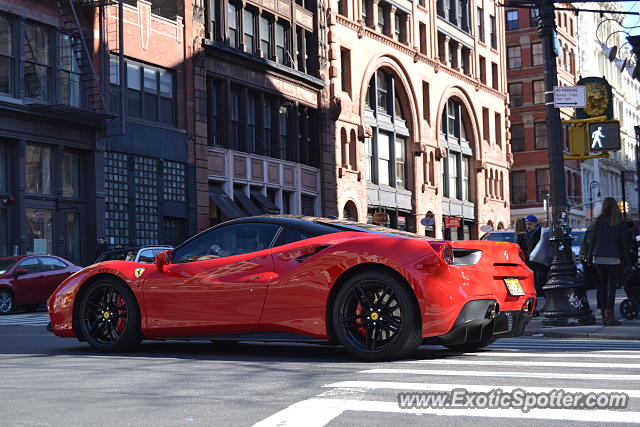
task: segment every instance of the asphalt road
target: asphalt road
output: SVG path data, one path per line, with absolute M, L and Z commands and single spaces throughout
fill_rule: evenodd
M 352 360 L 339 348 L 299 344 L 240 343 L 223 345 L 206 342 L 145 342 L 136 353 L 112 355 L 96 354 L 85 343 L 55 337 L 45 330 L 46 313 L 0 316 L 0 426 L 62 426 L 115 425 L 160 426 L 169 425 L 248 426 L 258 423 L 262 426 L 454 425 L 475 426 L 479 423 L 506 426 L 535 422 L 536 426 L 584 425 L 586 420 L 595 425 L 631 423 L 640 424 L 640 341 L 567 340 L 527 337 L 499 341 L 479 354 L 452 353 L 439 346 L 421 346 L 410 360 L 384 363 L 363 363 Z M 398 392 L 440 390 L 449 391 L 456 388 L 485 391 L 497 388 L 507 391 L 518 387 L 536 393 L 562 388 L 585 392 L 593 390 L 624 391 L 631 396 L 628 408 L 615 410 L 543 409 L 525 413 L 518 409 L 399 409 L 397 397 Z

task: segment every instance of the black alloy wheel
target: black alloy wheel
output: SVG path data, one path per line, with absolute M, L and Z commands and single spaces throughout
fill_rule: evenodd
M 118 352 L 128 350 L 139 344 L 142 339 L 140 313 L 137 303 L 133 294 L 127 286 L 118 280 L 114 279 L 104 279 L 90 284 L 81 296 L 80 302 L 78 306 L 78 320 L 80 324 L 80 330 L 84 338 L 94 349 L 104 352 Z
M 344 348 L 356 357 L 370 361 L 387 360 L 405 357 L 417 348 L 422 339 L 420 317 L 409 286 L 388 272 L 374 271 L 360 273 L 348 280 L 338 293 L 333 306 L 333 325 L 335 334 Z
M 638 310 L 639 308 L 637 302 L 632 299 L 626 299 L 620 303 L 619 309 L 621 314 L 625 319 L 630 320 L 635 319 L 638 315 Z
M 9 289 L 3 288 L 0 291 L 0 315 L 9 314 L 15 307 L 15 300 L 12 293 Z

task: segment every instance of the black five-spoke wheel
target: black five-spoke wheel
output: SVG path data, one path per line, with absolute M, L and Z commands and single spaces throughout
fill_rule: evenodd
M 140 330 L 140 315 L 135 298 L 129 288 L 119 281 L 112 279 L 106 279 L 91 283 L 82 296 L 79 305 L 78 319 L 80 323 L 80 328 L 83 336 L 91 346 L 100 351 L 111 352 L 123 351 L 131 348 L 138 344 L 142 338 Z
M 419 317 L 408 287 L 393 275 L 380 271 L 374 271 L 358 274 L 350 279 L 339 292 L 335 300 L 332 319 L 336 336 L 345 349 L 358 357 L 369 360 L 384 360 L 403 357 L 415 349 L 421 340 L 421 331 Z
M 14 298 L 10 290 L 2 288 L 0 291 L 0 315 L 4 314 L 8 314 L 10 312 L 14 309 Z

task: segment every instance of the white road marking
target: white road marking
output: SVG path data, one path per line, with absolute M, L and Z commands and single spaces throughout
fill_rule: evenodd
M 586 368 L 611 368 L 634 369 L 640 369 L 640 364 L 624 363 L 587 362 L 575 362 L 568 359 L 561 361 L 533 361 L 527 360 L 515 361 L 511 360 L 507 361 L 498 360 L 494 361 L 484 360 L 462 359 L 428 359 L 424 360 L 420 360 L 402 361 L 397 363 L 404 364 L 418 364 L 441 365 L 473 365 L 494 366 L 498 365 L 503 366 L 518 366 L 557 367 Z
M 403 369 L 383 369 L 372 369 L 360 371 L 357 373 L 370 374 L 392 374 L 396 375 L 400 374 L 421 375 L 448 376 L 495 377 L 529 378 L 560 379 L 573 379 L 577 380 L 584 379 L 602 380 L 623 381 L 640 381 L 640 375 L 591 374 L 585 373 L 566 373 L 544 372 L 528 372 L 524 371 L 518 372 L 483 371 L 441 370 Z
M 39 313 L 13 314 L 0 316 L 0 326 L 18 326 L 22 325 L 31 326 L 42 326 L 47 325 L 50 320 L 48 312 L 37 312 Z
M 528 358 L 556 358 L 560 357 L 569 359 L 580 358 L 594 358 L 617 359 L 640 359 L 640 355 L 635 352 L 630 352 L 627 354 L 620 354 L 625 352 L 623 351 L 613 351 L 610 353 L 606 352 L 580 353 L 556 352 L 552 353 L 543 353 L 521 352 L 517 351 L 509 352 L 503 352 L 485 351 L 487 352 L 467 353 L 464 354 L 469 356 L 492 357 L 517 357 L 525 359 Z M 424 359 L 425 361 L 429 361 L 429 359 Z
M 362 381 L 343 381 L 341 382 L 323 385 L 323 388 L 330 388 L 341 389 L 339 388 L 366 390 L 386 390 L 419 391 L 449 391 L 458 388 L 463 388 L 473 392 L 489 392 L 498 388 L 504 392 L 508 393 L 516 389 L 522 389 L 532 393 L 548 393 L 561 388 L 564 392 L 571 393 L 625 393 L 630 397 L 640 397 L 640 390 L 602 389 L 583 388 L 549 387 L 516 386 L 510 385 L 509 386 L 456 384 L 421 383 L 403 382 Z
M 533 409 L 526 413 L 518 409 L 400 409 L 397 402 L 345 400 L 333 399 L 314 398 L 296 403 L 253 425 L 259 427 L 282 427 L 303 425 L 307 427 L 320 427 L 325 425 L 345 411 L 378 412 L 403 414 L 476 417 L 493 418 L 507 418 L 557 420 L 599 422 L 604 423 L 636 423 L 640 416 L 640 412 L 628 411 L 616 411 L 604 410 L 600 411 L 561 409 Z

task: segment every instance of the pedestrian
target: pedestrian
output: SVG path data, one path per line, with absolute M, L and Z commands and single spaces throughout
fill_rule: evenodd
M 632 263 L 631 255 L 632 249 L 632 243 L 622 214 L 617 204 L 613 198 L 607 196 L 602 203 L 601 212 L 593 225 L 592 231 L 588 237 L 586 259 L 591 260 L 595 267 L 599 278 L 598 297 L 598 307 L 601 311 L 604 326 L 613 326 L 621 324 L 615 319 L 614 306 L 616 289 L 622 280 L 622 274 L 625 267 L 630 267 Z
M 526 229 L 525 222 L 524 218 L 518 218 L 515 223 L 516 242 L 520 247 L 525 254 L 527 253 L 526 233 Z
M 96 259 L 100 257 L 103 253 L 109 250 L 109 248 L 104 237 L 99 237 L 97 241 L 96 258 Z
M 537 295 L 542 297 L 543 293 L 542 288 L 546 282 L 548 267 L 544 265 L 531 260 L 531 253 L 537 245 L 540 240 L 541 234 L 541 227 L 536 216 L 534 215 L 529 215 L 525 217 L 525 226 L 527 231 L 524 236 L 524 242 L 527 264 L 534 273 L 534 282 Z

